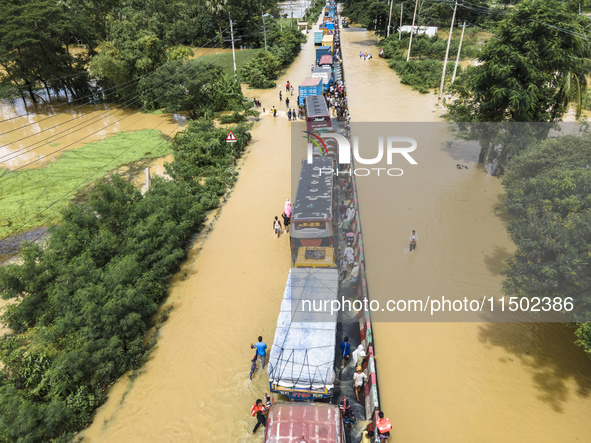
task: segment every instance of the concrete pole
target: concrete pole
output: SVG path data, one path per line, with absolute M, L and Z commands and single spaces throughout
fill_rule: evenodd
M 390 34 L 391 18 L 392 16 L 393 0 L 390 1 L 390 7 L 389 18 L 388 25 L 387 36 L 388 38 Z
M 453 28 L 455 19 L 455 16 L 457 8 L 457 0 L 456 0 L 452 17 L 452 20 L 448 40 L 445 58 L 444 62 L 441 82 L 440 86 L 440 90 L 438 99 L 440 100 L 442 98 L 446 69 L 451 41 Z
M 412 41 L 414 30 L 416 15 L 418 3 L 418 0 L 416 0 L 414 12 L 413 16 L 413 20 L 411 28 L 410 36 L 409 47 L 407 55 L 407 59 L 406 61 L 408 62 L 410 58 L 411 49 Z
M 237 78 L 237 70 L 235 52 L 234 40 L 233 25 L 231 18 L 230 11 L 229 13 L 229 17 L 231 32 L 231 40 L 232 48 L 233 60 L 233 64 L 235 79 Z
M 399 33 L 399 40 L 401 40 L 401 29 L 402 25 L 403 9 L 403 3 L 400 4 L 401 8 L 400 18 Z
M 452 86 L 454 82 L 456 77 L 457 69 L 459 61 L 462 44 L 463 40 L 466 23 L 466 21 L 464 21 L 463 27 L 457 55 L 454 70 L 451 83 Z

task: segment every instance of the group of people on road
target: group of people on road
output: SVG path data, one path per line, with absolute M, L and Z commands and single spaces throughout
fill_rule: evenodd
M 373 57 L 371 53 L 364 52 L 360 52 L 360 58 L 363 60 L 369 60 Z
M 340 81 L 330 86 L 324 94 L 327 106 L 332 115 L 336 116 L 338 121 L 350 121 L 348 106 L 348 101 L 346 95 L 344 82 Z

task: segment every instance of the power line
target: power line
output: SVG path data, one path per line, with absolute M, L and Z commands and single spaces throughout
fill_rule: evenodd
M 36 142 L 31 145 L 24 147 L 3 156 L 0 159 L 1 160 L 7 157 L 10 157 L 10 160 L 26 154 L 36 149 L 41 146 L 41 143 L 45 144 L 49 141 L 47 139 L 42 141 Z M 82 125 L 82 127 L 73 132 L 76 132 L 90 125 L 95 123 L 95 120 L 101 117 L 105 114 L 111 113 L 107 117 L 113 115 L 121 109 L 116 109 L 114 110 L 109 110 L 97 116 L 91 118 L 90 121 L 83 122 L 78 124 L 73 127 L 60 132 L 58 134 L 54 134 L 49 137 L 50 138 L 65 132 L 71 131 L 74 127 Z M 54 128 L 61 125 L 58 124 L 34 134 L 24 137 L 18 140 L 12 142 L 8 144 L 0 146 L 0 148 L 4 147 L 22 140 L 28 138 L 38 135 L 41 133 Z M 57 150 L 49 154 L 23 166 L 24 167 L 39 160 L 62 150 L 70 146 L 89 136 L 86 136 L 81 139 L 77 140 L 71 144 Z M 127 102 L 123 105 L 123 109 L 130 106 L 135 103 L 139 101 L 139 96 Z M 189 69 L 186 67 L 195 60 L 207 54 L 207 52 L 198 57 L 181 68 Z M 26 151 L 16 155 L 15 154 L 23 150 L 31 147 L 33 148 Z M 0 175 L 0 178 L 7 175 L 12 171 L 7 172 L 7 173 Z M 218 43 L 217 45 L 209 49 L 215 49 L 222 43 Z M 52 142 L 59 139 L 63 137 L 52 138 Z M 128 116 L 116 121 L 107 127 L 122 120 Z M 165 94 L 161 94 L 158 98 L 160 98 Z M 132 116 L 139 111 L 134 112 Z M 14 170 L 13 171 L 23 168 L 22 167 Z M 83 118 L 83 116 L 77 118 Z M 75 120 L 75 118 L 69 121 Z M 36 145 L 40 146 L 32 147 Z

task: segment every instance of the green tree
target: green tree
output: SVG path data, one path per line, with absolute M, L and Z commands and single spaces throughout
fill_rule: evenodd
M 532 2 L 528 0 L 519 4 L 500 21 L 495 31 L 495 38 L 488 42 L 479 58 L 482 63 L 466 73 L 469 81 L 461 83 L 455 88 L 457 99 L 448 105 L 449 117 L 456 121 L 500 122 L 505 121 L 530 122 L 548 122 L 559 121 L 571 102 L 579 109 L 579 96 L 586 86 L 585 76 L 589 71 L 589 59 L 591 47 L 587 38 L 589 31 L 589 21 L 567 11 L 564 4 L 555 0 L 547 0 Z
M 506 205 L 510 218 L 508 230 L 517 247 L 514 257 L 510 260 L 505 274 L 507 278 L 504 286 L 506 293 L 529 297 L 574 297 L 581 312 L 588 311 L 591 306 L 591 275 L 588 271 L 591 251 L 591 173 L 588 166 L 591 155 L 591 140 L 587 137 L 565 136 L 534 144 L 513 159 L 509 164 L 503 183 L 507 192 Z M 581 320 L 590 320 L 584 316 Z

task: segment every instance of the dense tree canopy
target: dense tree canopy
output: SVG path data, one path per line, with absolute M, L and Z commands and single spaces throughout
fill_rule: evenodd
M 507 293 L 522 297 L 573 297 L 577 321 L 591 321 L 591 276 L 589 260 L 591 253 L 591 140 L 588 136 L 582 137 L 570 135 L 534 144 L 510 161 L 503 183 L 507 192 L 506 205 L 510 218 L 508 230 L 518 249 L 508 263 L 504 288 Z M 591 329 L 587 323 L 578 331 L 580 343 L 591 356 Z
M 479 57 L 481 64 L 466 71 L 466 79 L 456 87 L 457 99 L 449 105 L 449 116 L 456 121 L 476 121 L 495 122 L 506 121 L 529 122 L 551 122 L 560 120 L 570 103 L 579 104 L 581 92 L 585 90 L 591 52 L 591 46 L 587 37 L 591 28 L 589 20 L 567 11 L 565 4 L 554 0 L 545 0 L 532 2 L 528 0 L 521 3 L 510 11 L 498 24 L 494 32 L 496 38 L 490 40 Z

